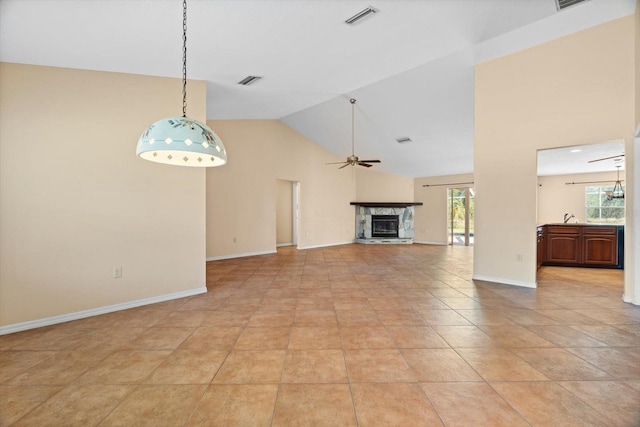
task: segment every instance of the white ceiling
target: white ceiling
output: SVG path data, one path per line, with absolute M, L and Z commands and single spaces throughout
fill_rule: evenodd
M 596 144 L 574 146 L 543 150 L 538 151 L 538 164 L 537 171 L 538 176 L 544 176 L 564 174 L 591 173 L 611 171 L 615 171 L 619 165 L 621 171 L 625 169 L 624 155 L 625 153 L 624 141 L 613 141 Z
M 188 0 L 188 77 L 207 81 L 208 119 L 279 119 L 337 155 L 345 157 L 351 152 L 351 97 L 356 98 L 356 153 L 362 158 L 383 160 L 375 168 L 386 172 L 415 177 L 473 172 L 473 65 L 632 13 L 636 0 L 590 0 L 557 13 L 553 0 Z M 173 0 L 0 0 L 0 61 L 176 77 L 181 77 L 182 1 Z M 370 5 L 380 11 L 351 27 L 344 20 Z M 246 87 L 235 84 L 248 75 L 264 76 L 261 81 Z M 413 141 L 400 146 L 394 139 L 407 136 Z M 181 107 L 178 93 L 176 111 Z

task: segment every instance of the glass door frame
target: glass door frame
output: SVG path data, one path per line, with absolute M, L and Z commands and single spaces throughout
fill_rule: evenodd
M 454 245 L 454 221 L 455 221 L 453 212 L 454 208 L 453 197 L 454 190 L 464 190 L 464 246 L 470 246 L 470 215 L 471 199 L 473 196 L 473 191 L 471 187 L 447 187 L 448 205 L 448 215 L 450 222 L 449 227 L 449 245 Z

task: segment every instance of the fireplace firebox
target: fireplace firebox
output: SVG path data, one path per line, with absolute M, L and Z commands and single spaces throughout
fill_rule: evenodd
M 414 239 L 414 206 L 423 206 L 423 202 L 350 202 L 350 204 L 355 206 L 355 242 L 363 244 L 412 244 Z
M 372 215 L 371 229 L 372 233 L 372 237 L 385 238 L 393 237 L 397 238 L 398 236 L 399 217 L 396 215 Z

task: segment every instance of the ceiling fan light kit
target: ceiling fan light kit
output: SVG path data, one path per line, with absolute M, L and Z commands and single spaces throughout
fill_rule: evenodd
M 186 89 L 187 81 L 186 77 L 187 3 L 183 0 L 183 74 L 182 79 L 183 113 L 182 117 L 171 117 L 160 120 L 152 124 L 143 132 L 138 141 L 136 153 L 140 158 L 158 163 L 173 165 L 200 167 L 211 167 L 224 165 L 227 161 L 227 156 L 225 148 L 219 137 L 205 124 L 186 116 Z
M 354 121 L 355 121 L 355 105 L 357 101 L 351 97 L 350 102 L 352 106 L 352 154 L 346 158 L 346 162 L 332 162 L 326 164 L 344 164 L 338 169 L 341 169 L 347 166 L 355 166 L 357 165 L 369 168 L 373 165 L 370 163 L 381 163 L 381 160 L 360 160 L 358 156 L 355 155 Z

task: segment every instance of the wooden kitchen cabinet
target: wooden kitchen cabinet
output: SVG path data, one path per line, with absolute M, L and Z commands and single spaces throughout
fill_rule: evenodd
M 544 225 L 542 233 L 545 249 L 544 253 L 540 248 L 541 238 L 541 233 L 538 229 L 538 265 L 574 266 L 622 268 L 621 256 L 619 249 L 621 243 L 617 226 L 583 225 L 569 225 L 559 224 L 557 225 Z
M 593 229 L 591 230 L 585 226 L 582 237 L 583 243 L 582 261 L 584 264 L 610 266 L 614 266 L 618 263 L 617 244 L 617 236 L 616 229 L 612 227 Z
M 546 263 L 569 264 L 579 264 L 581 260 L 580 227 L 574 226 L 547 226 L 547 244 Z

